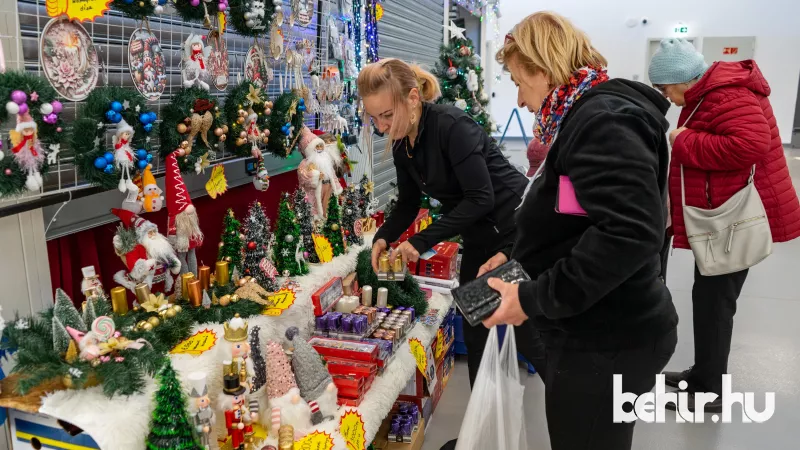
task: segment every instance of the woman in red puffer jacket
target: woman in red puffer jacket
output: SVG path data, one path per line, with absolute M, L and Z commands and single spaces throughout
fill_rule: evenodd
M 755 184 L 766 210 L 774 242 L 786 242 L 800 236 L 800 204 L 790 176 L 774 114 L 768 98 L 771 90 L 755 61 L 717 62 L 708 67 L 690 42 L 680 39 L 666 39 L 654 56 L 649 71 L 650 78 L 656 88 L 682 109 L 677 129 L 671 132 L 672 153 L 669 186 L 674 247 L 689 249 L 683 217 L 681 194 L 681 164 L 684 168 L 687 206 L 716 209 L 747 184 L 751 169 L 755 164 Z M 695 366 L 683 372 L 666 373 L 666 383 L 677 388 L 680 381 L 687 380 L 690 392 L 714 392 L 721 395 L 721 380 L 727 369 L 736 303 L 747 275 L 747 270 L 720 276 L 702 276 L 695 267 L 695 280 L 692 293 L 695 348 Z M 706 406 L 706 412 L 718 411 L 722 401 L 719 397 L 715 403 Z M 695 109 L 691 122 L 685 123 Z

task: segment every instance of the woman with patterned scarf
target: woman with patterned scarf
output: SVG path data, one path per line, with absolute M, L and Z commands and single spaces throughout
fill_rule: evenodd
M 670 104 L 655 90 L 640 83 L 607 77 L 605 58 L 592 46 L 588 38 L 565 18 L 541 11 L 526 18 L 511 31 L 497 56 L 518 88 L 518 104 L 536 114 L 535 137 L 550 150 L 532 180 L 516 215 L 517 233 L 515 244 L 486 261 L 479 275 L 513 258 L 520 262 L 532 280 L 513 285 L 491 278 L 488 284 L 502 294 L 501 307 L 483 323 L 486 327 L 530 321 L 543 340 L 547 356 L 542 376 L 546 389 L 546 410 L 552 450 L 631 448 L 634 424 L 627 413 L 627 423 L 615 423 L 614 392 L 620 391 L 637 395 L 649 392 L 674 351 L 677 340 L 677 315 L 667 287 L 660 279 L 660 256 L 666 223 L 665 206 L 668 163 L 667 121 L 664 115 Z M 613 378 L 621 374 L 621 387 Z M 629 413 L 633 405 L 627 404 L 623 409 Z

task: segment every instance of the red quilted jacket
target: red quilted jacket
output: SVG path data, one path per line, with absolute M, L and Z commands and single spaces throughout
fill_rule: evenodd
M 738 62 L 715 62 L 697 83 L 685 92 L 685 104 L 678 123 L 682 126 L 702 98 L 703 100 L 684 132 L 679 134 L 673 146 L 669 185 L 675 248 L 689 249 L 681 206 L 681 190 L 680 165 L 684 166 L 687 204 L 694 207 L 717 208 L 746 185 L 752 165 L 756 164 L 755 183 L 766 210 L 774 242 L 785 242 L 800 236 L 800 203 L 793 187 L 777 125 L 768 97 L 771 89 L 755 62 L 749 60 Z

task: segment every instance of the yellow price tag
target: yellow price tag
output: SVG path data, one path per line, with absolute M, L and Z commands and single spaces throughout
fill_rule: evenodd
M 213 200 L 227 191 L 227 182 L 223 164 L 217 164 L 213 169 L 209 181 L 206 183 L 205 188 Z
M 437 342 L 435 352 L 435 360 L 439 360 L 444 350 L 444 336 L 443 332 L 440 328 L 437 332 Z
M 333 258 L 333 251 L 332 246 L 330 242 L 325 236 L 318 234 L 314 234 L 313 237 L 316 252 L 321 262 L 324 263 L 330 262 Z
M 364 450 L 366 447 L 365 430 L 364 421 L 361 415 L 354 411 L 347 411 L 340 419 L 340 432 L 346 441 L 348 450 Z
M 295 294 L 291 289 L 283 288 L 267 297 L 267 304 L 262 313 L 263 315 L 274 316 L 279 316 L 293 304 L 295 300 Z
M 214 331 L 207 329 L 205 329 L 186 339 L 175 346 L 170 352 L 172 354 L 188 354 L 194 356 L 198 356 L 205 352 L 210 350 L 215 344 L 217 339 Z
M 46 0 L 46 9 L 50 17 L 58 17 L 65 14 L 70 20 L 87 21 L 93 21 L 97 18 L 103 16 L 105 12 L 110 9 L 110 4 L 112 0 Z
M 294 450 L 331 450 L 334 444 L 332 436 L 326 432 L 316 431 L 300 439 L 294 443 Z
M 428 365 L 426 352 L 424 346 L 418 338 L 410 338 L 409 341 L 410 350 L 416 361 L 417 366 L 420 371 L 427 378 L 427 372 L 426 370 Z

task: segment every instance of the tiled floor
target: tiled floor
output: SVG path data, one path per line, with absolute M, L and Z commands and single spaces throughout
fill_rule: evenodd
M 800 330 L 797 325 L 800 314 L 800 292 L 795 276 L 800 277 L 800 241 L 776 245 L 773 255 L 751 271 L 738 304 L 729 369 L 733 376 L 733 390 L 740 392 L 755 392 L 757 410 L 763 410 L 765 392 L 776 392 L 776 413 L 764 424 L 741 424 L 735 414 L 733 424 L 714 424 L 708 418 L 705 424 L 676 424 L 674 413 L 668 412 L 666 424 L 637 424 L 633 448 L 639 450 L 737 450 L 742 449 L 783 450 L 800 448 Z M 670 260 L 668 284 L 680 316 L 679 343 L 668 370 L 683 370 L 693 362 L 693 349 L 691 307 L 691 290 L 693 279 L 693 258 L 689 252 L 676 250 Z M 465 360 L 460 360 L 427 430 L 424 450 L 436 450 L 448 440 L 457 437 L 469 397 L 469 386 Z M 532 450 L 546 450 L 550 449 L 544 409 L 544 388 L 538 376 L 523 375 L 528 435 Z M 800 186 L 800 150 L 786 150 L 796 189 Z M 513 161 L 524 162 L 524 153 L 516 149 L 522 145 L 512 143 L 508 152 Z

